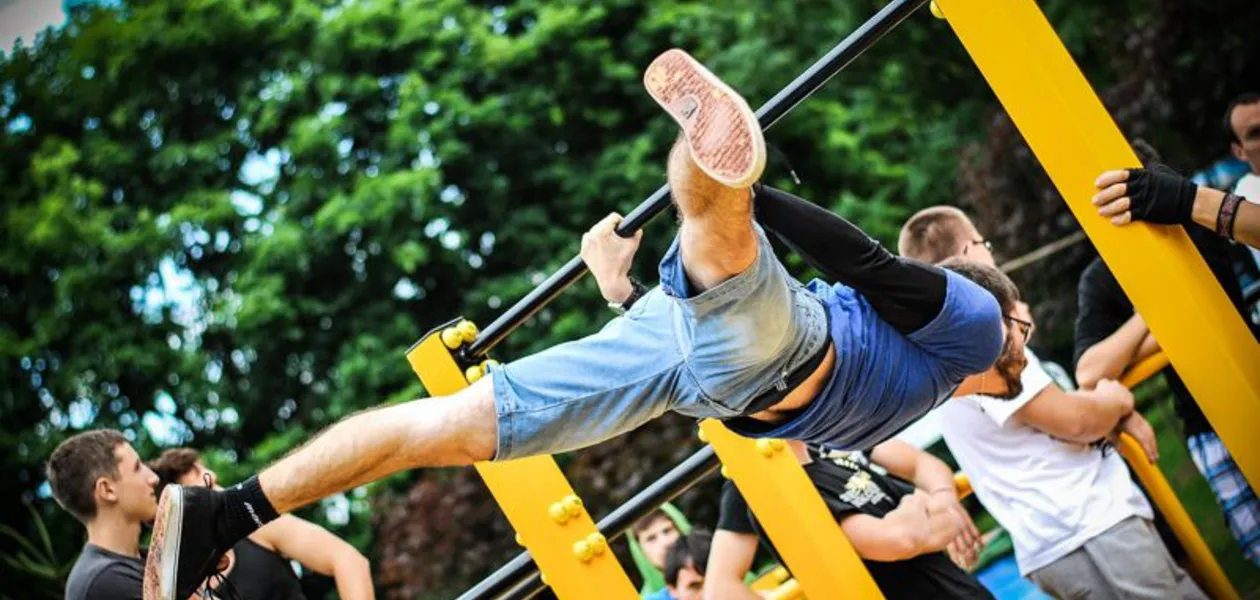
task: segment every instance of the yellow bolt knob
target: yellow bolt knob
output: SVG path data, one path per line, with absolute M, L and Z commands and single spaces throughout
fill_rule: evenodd
M 451 327 L 443 330 L 440 335 L 443 344 L 449 349 L 455 349 L 459 347 L 463 340 L 462 336 L 456 328 Z
M 478 329 L 475 324 L 470 321 L 465 320 L 460 322 L 455 326 L 464 342 L 470 342 L 474 341 L 478 332 Z
M 774 456 L 775 450 L 770 443 L 770 439 L 757 439 L 755 443 L 756 450 L 765 457 L 769 457 Z
M 565 508 L 564 504 L 560 502 L 551 504 L 548 510 L 548 514 L 553 521 L 562 525 L 566 523 L 569 519 L 569 515 Z
M 785 441 L 781 439 L 770 439 L 769 441 L 771 448 L 777 451 L 783 450 L 786 446 Z
M 945 15 L 936 1 L 932 0 L 929 5 L 929 9 L 932 15 L 938 19 L 945 19 Z
M 708 438 L 707 434 L 703 429 L 699 429 L 697 436 L 699 440 L 703 443 L 708 443 Z
M 465 371 L 465 377 L 468 383 L 470 384 L 474 383 L 483 377 L 485 374 L 484 368 L 480 365 L 469 366 Z
M 786 568 L 780 566 L 775 569 L 772 573 L 773 580 L 781 584 L 786 581 L 790 576 L 790 574 Z
M 500 364 L 500 362 L 494 359 L 487 359 L 481 363 L 483 370 L 487 373 L 489 373 L 491 367 L 498 367 Z
M 730 477 L 729 472 L 726 466 L 722 466 L 720 470 L 720 473 L 723 478 L 725 478 L 729 479 Z
M 568 495 L 563 500 L 564 507 L 569 516 L 576 517 L 582 514 L 583 504 L 581 499 L 575 495 Z
M 586 540 L 579 540 L 573 544 L 573 551 L 575 555 L 580 561 L 584 563 L 588 562 L 593 558 L 594 554 L 592 547 Z
M 595 556 L 600 556 L 604 554 L 607 549 L 607 540 L 602 534 L 597 532 L 589 535 L 586 539 L 592 550 Z
M 540 574 L 540 579 L 541 583 L 545 586 L 549 586 L 550 585 L 548 580 L 545 574 L 541 573 Z
M 519 533 L 517 533 L 514 538 L 517 545 L 521 546 L 525 546 L 525 544 L 522 538 Z

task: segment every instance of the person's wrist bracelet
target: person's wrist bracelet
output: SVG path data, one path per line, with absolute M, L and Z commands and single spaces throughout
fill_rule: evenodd
M 630 295 L 624 300 L 620 302 L 609 302 L 607 306 L 619 314 L 624 314 L 647 292 L 647 287 L 643 284 L 633 277 L 629 277 L 631 288 Z
M 1233 239 L 1233 231 L 1238 209 L 1243 200 L 1240 196 L 1226 192 L 1217 215 L 1216 224 L 1216 233 L 1219 235 L 1228 239 Z

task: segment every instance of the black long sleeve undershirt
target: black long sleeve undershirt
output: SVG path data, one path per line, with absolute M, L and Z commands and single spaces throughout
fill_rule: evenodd
M 838 215 L 791 194 L 766 186 L 758 185 L 754 188 L 756 219 L 767 230 L 771 232 L 827 278 L 847 285 L 863 295 L 882 319 L 905 335 L 926 326 L 943 309 L 946 292 L 946 278 L 942 269 L 914 260 L 895 256 L 859 228 Z

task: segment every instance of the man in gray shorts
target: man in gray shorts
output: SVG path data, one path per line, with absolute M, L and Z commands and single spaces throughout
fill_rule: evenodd
M 656 58 L 643 77 L 650 94 L 681 125 L 682 137 L 669 158 L 668 176 L 681 220 L 678 236 L 660 265 L 661 285 L 596 334 L 493 369 L 487 377 L 453 395 L 390 406 L 354 415 L 251 479 L 222 492 L 169 485 L 163 492 L 145 574 L 145 599 L 182 600 L 211 572 L 223 551 L 277 515 L 405 469 L 466 464 L 572 450 L 618 436 L 670 410 L 690 416 L 724 418 L 732 429 L 747 435 L 783 437 L 840 447 L 865 448 L 885 439 L 947 398 L 965 377 L 987 370 L 1011 342 L 1004 320 L 1009 314 L 986 289 L 957 273 L 896 258 L 847 221 L 774 189 L 758 189 L 758 202 L 822 213 L 770 226 L 780 230 L 802 227 L 787 238 L 829 240 L 826 273 L 844 283 L 797 283 L 776 259 L 765 235 L 752 218 L 752 187 L 764 169 L 765 147 L 758 121 L 743 99 L 681 50 L 671 50 Z M 607 269 L 590 265 L 606 290 Z

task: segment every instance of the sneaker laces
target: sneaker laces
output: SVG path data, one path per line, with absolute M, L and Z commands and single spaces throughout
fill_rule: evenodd
M 216 569 L 205 582 L 202 595 L 203 600 L 244 600 L 238 591 L 228 579 L 223 569 Z M 210 473 L 203 473 L 203 482 L 206 488 L 213 489 L 213 481 Z

